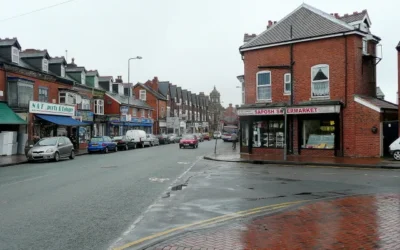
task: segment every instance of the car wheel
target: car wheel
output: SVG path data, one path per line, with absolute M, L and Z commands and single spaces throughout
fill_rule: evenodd
M 133 144 L 133 149 L 136 149 L 137 147 L 136 143 Z
M 400 151 L 394 151 L 393 156 L 393 157 L 396 161 L 400 161 Z
M 90 151 L 88 151 L 88 154 L 92 154 L 92 152 Z
M 60 160 L 60 156 L 58 152 L 56 152 L 54 156 L 54 161 L 57 162 Z
M 125 145 L 125 150 L 129 150 L 129 149 L 128 145 Z
M 72 150 L 70 156 L 69 157 L 71 160 L 75 158 L 75 154 L 74 150 Z
M 107 147 L 104 149 L 104 153 L 107 154 L 109 151 L 108 147 Z
M 153 147 L 153 143 L 151 141 L 149 144 L 149 147 Z
M 115 145 L 114 152 L 118 152 L 118 147 L 116 146 Z

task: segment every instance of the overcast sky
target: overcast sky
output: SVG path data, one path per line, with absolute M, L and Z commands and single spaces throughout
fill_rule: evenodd
M 236 76 L 243 74 L 243 65 L 238 49 L 242 42 L 244 33 L 261 33 L 265 28 L 268 20 L 279 20 L 304 2 L 297 0 L 269 1 L 265 0 L 117 0 L 111 1 L 99 0 L 75 0 L 68 3 L 36 13 L 1 22 L 1 37 L 17 37 L 23 48 L 48 49 L 50 56 L 65 56 L 65 50 L 68 50 L 68 62 L 73 56 L 78 65 L 85 66 L 87 70 L 97 69 L 101 75 L 123 76 L 124 81 L 127 81 L 127 61 L 129 57 L 142 56 L 141 61 L 131 61 L 131 82 L 143 82 L 156 76 L 163 81 L 167 80 L 193 92 L 210 92 L 215 84 L 220 92 L 224 107 L 230 103 L 239 104 L 241 100 L 241 94 Z M 367 9 L 372 22 L 371 31 L 382 38 L 383 52 L 383 59 L 378 65 L 378 84 L 384 92 L 387 100 L 395 102 L 397 87 L 397 64 L 395 47 L 400 39 L 400 35 L 394 24 L 400 23 L 399 2 L 394 0 L 377 1 L 373 0 L 333 1 L 310 0 L 305 2 L 328 13 L 337 13 L 341 15 Z M 61 2 L 66 0 L 0 0 L 0 20 Z

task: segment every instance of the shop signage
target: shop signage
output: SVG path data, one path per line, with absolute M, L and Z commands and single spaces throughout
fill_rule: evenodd
M 128 112 L 129 111 L 129 107 L 127 106 L 121 106 L 120 108 L 120 112 L 122 115 L 126 115 Z
M 186 128 L 186 123 L 183 121 L 180 122 L 180 127 Z
M 31 101 L 29 103 L 29 111 L 30 113 L 43 114 L 47 114 L 65 116 L 75 116 L 75 107 L 73 106 L 64 105 L 41 102 Z
M 120 118 L 118 117 L 110 117 L 109 116 L 108 121 L 113 122 L 119 122 L 120 120 Z
M 160 127 L 166 127 L 166 125 L 167 125 L 165 121 L 160 121 L 159 124 Z
M 203 122 L 202 125 L 204 127 L 208 127 L 208 122 Z
M 287 114 L 311 114 L 332 113 L 340 113 L 340 106 L 338 105 L 333 105 L 331 106 L 326 106 L 294 107 L 288 107 L 287 110 Z M 239 109 L 236 113 L 240 116 L 251 116 L 272 115 L 283 115 L 284 113 L 284 108 L 275 108 L 273 109 Z
M 82 118 L 81 121 L 85 121 L 92 122 L 94 121 L 94 113 L 91 111 L 76 111 L 76 116 L 80 116 Z

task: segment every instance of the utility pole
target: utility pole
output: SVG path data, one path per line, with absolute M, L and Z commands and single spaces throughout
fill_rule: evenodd
M 130 79 L 130 61 L 135 59 L 139 59 L 139 60 L 143 58 L 140 56 L 138 56 L 134 58 L 129 58 L 128 61 L 128 106 L 130 103 L 131 92 Z
M 284 161 L 288 160 L 287 159 L 287 108 L 286 106 L 283 110 L 284 114 L 284 136 L 283 140 L 284 146 Z

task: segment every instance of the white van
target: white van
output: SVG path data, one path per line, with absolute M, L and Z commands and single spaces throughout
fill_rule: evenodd
M 146 139 L 146 132 L 143 130 L 128 130 L 126 133 L 126 137 L 129 139 L 133 139 L 138 147 L 144 147 L 144 142 Z

